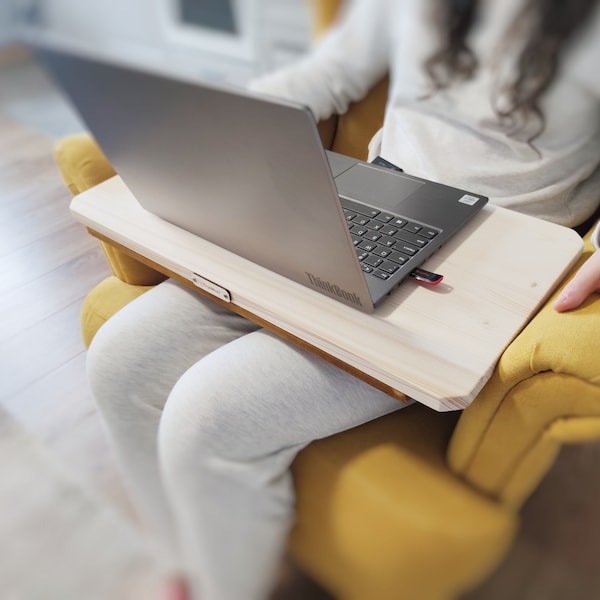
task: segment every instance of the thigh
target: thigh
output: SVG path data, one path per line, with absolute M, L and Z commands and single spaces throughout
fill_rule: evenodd
M 251 460 L 285 448 L 299 449 L 313 440 L 331 435 L 401 408 L 405 405 L 320 358 L 285 341 L 264 330 L 258 330 L 231 342 L 208 355 L 189 369 L 178 381 L 168 401 L 161 425 L 163 441 L 176 443 L 180 447 L 194 447 L 200 452 L 200 447 L 224 458 Z
M 192 365 L 217 348 L 239 337 L 256 330 L 258 326 L 172 280 L 167 280 L 146 293 L 119 311 L 100 328 L 91 345 L 88 354 L 88 371 L 93 388 L 100 396 L 116 402 L 119 397 L 128 402 L 133 396 L 140 398 L 143 402 L 162 406 L 176 381 Z

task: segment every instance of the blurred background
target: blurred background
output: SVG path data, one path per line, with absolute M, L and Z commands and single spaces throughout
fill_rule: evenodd
M 167 66 L 174 71 L 210 78 L 242 82 L 253 76 L 288 63 L 306 51 L 310 38 L 306 2 L 302 0 L 107 0 L 95 3 L 76 0 L 3 0 L 0 4 L 0 47 L 17 43 L 25 36 L 50 39 L 111 57 L 122 57 L 133 63 Z

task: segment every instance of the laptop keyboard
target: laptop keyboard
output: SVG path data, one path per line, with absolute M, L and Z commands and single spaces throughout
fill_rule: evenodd
M 388 280 L 405 264 L 414 257 L 432 240 L 441 233 L 440 229 L 386 212 L 377 210 L 365 205 L 346 198 L 341 198 L 341 202 L 358 258 L 364 272 L 384 280 Z

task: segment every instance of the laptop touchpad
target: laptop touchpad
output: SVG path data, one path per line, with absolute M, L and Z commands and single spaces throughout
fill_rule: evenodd
M 390 172 L 364 164 L 357 164 L 337 177 L 335 180 L 338 192 L 342 196 L 372 205 L 381 209 L 386 209 L 393 212 L 397 210 L 400 203 L 419 189 L 424 183 L 412 179 L 397 172 Z

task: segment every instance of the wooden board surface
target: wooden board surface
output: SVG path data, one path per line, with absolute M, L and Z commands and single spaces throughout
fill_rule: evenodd
M 300 339 L 386 390 L 395 390 L 440 411 L 460 409 L 468 406 L 489 377 L 502 351 L 525 324 L 564 276 L 582 251 L 582 241 L 572 230 L 489 205 L 461 232 L 426 263 L 425 268 L 444 274 L 444 282 L 433 289 L 411 281 L 404 282 L 373 314 L 365 314 L 254 264 L 171 224 L 144 210 L 117 176 L 110 180 L 74 198 L 71 209 L 76 218 L 92 229 L 156 263 L 184 280 L 192 281 L 195 272 L 231 293 L 231 302 L 247 315 Z

